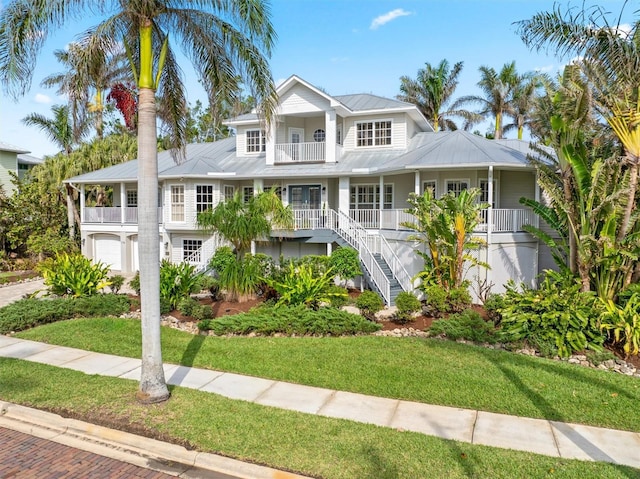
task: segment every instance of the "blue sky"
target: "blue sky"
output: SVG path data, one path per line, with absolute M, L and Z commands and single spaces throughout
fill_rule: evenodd
M 515 60 L 518 72 L 541 70 L 551 74 L 556 74 L 566 61 L 528 50 L 516 34 L 514 22 L 529 18 L 538 12 L 553 9 L 554 1 L 527 0 L 271 0 L 272 18 L 278 38 L 270 63 L 274 80 L 281 81 L 295 74 L 332 95 L 366 93 L 394 98 L 399 92 L 399 78 L 403 75 L 414 76 L 426 61 L 435 64 L 446 58 L 451 64 L 463 60 L 464 66 L 455 97 L 477 93 L 478 68 L 483 65 L 499 68 L 505 63 Z M 35 111 L 50 117 L 52 105 L 65 103 L 65 99 L 57 96 L 54 90 L 39 87 L 41 79 L 47 75 L 62 70 L 51 53 L 56 49 L 63 48 L 82 30 L 97 23 L 100 19 L 94 18 L 80 24 L 70 25 L 50 36 L 39 58 L 31 89 L 16 103 L 0 92 L 0 141 L 28 149 L 36 156 L 55 154 L 57 150 L 38 129 L 21 124 L 21 118 Z M 185 66 L 184 70 L 190 103 L 205 98 L 192 71 Z M 623 4 L 621 0 L 600 0 L 593 3 L 602 6 L 617 16 Z M 623 22 L 631 21 L 638 2 L 631 0 L 626 7 Z M 488 123 L 476 127 L 484 133 L 487 129 Z M 561 5 L 581 5 L 575 0 Z

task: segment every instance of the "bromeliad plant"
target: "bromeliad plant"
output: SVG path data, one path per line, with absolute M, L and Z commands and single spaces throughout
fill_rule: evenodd
M 624 305 L 617 305 L 611 300 L 603 301 L 605 310 L 600 314 L 600 327 L 614 344 L 621 344 L 626 358 L 632 355 L 637 355 L 640 351 L 640 294 L 636 293 L 630 296 Z
M 168 303 L 171 309 L 176 309 L 181 300 L 188 298 L 190 294 L 198 292 L 201 286 L 200 279 L 201 274 L 197 273 L 195 267 L 187 263 L 174 264 L 166 260 L 163 260 L 160 269 L 160 298 Z
M 44 284 L 49 287 L 51 292 L 59 296 L 72 296 L 77 297 L 94 295 L 110 284 L 107 278 L 109 270 L 108 266 L 100 262 L 94 264 L 87 258 L 81 254 L 75 254 L 59 253 L 53 258 L 40 263 L 38 267 L 44 278 Z

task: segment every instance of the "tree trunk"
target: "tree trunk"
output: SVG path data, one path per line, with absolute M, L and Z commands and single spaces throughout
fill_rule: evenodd
M 629 173 L 630 171 L 629 194 L 620 228 L 618 232 L 617 239 L 618 243 L 623 240 L 628 232 L 631 215 L 635 204 L 635 199 L 638 181 L 639 162 L 640 158 L 634 157 L 630 159 L 630 166 Z
M 569 250 L 569 269 L 574 274 L 578 272 L 577 238 L 570 223 L 568 230 Z M 567 170 L 562 173 L 563 190 L 564 198 L 568 205 L 573 205 L 572 190 L 569 176 Z M 573 208 L 571 206 L 569 215 L 570 214 L 575 221 L 576 216 Z M 577 222 L 573 221 L 571 222 L 575 223 Z
M 163 368 L 160 335 L 160 309 L 159 230 L 157 217 L 158 199 L 158 178 L 155 93 L 153 89 L 141 87 L 139 91 L 138 123 L 138 250 L 140 265 L 140 286 L 142 345 L 142 364 L 140 384 L 137 399 L 144 403 L 154 403 L 167 400 L 170 394 L 167 388 Z
M 67 216 L 69 236 L 71 240 L 75 240 L 75 214 L 74 216 L 75 208 L 75 203 L 73 199 L 73 192 L 70 186 L 67 184 L 65 189 L 66 189 Z

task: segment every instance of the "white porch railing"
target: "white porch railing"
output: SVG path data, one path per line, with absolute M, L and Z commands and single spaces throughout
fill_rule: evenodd
M 368 229 L 405 230 L 410 230 L 401 224 L 404 222 L 412 222 L 416 219 L 412 215 L 400 209 L 389 209 L 385 210 L 373 209 L 358 209 L 349 211 L 349 216 L 355 221 Z M 538 216 L 529 209 L 492 209 L 492 232 L 496 233 L 519 232 L 523 231 L 523 225 L 529 225 L 538 226 Z M 489 210 L 483 210 L 481 213 L 481 221 L 476 228 L 476 232 L 486 232 Z
M 275 157 L 275 163 L 288 163 L 311 162 L 322 162 L 326 161 L 326 146 L 325 142 L 306 142 L 304 143 L 288 143 L 276 144 Z
M 124 212 L 122 207 L 84 207 L 84 223 L 100 223 L 133 224 L 137 224 L 138 220 L 138 207 L 125 207 Z M 158 207 L 158 223 L 162 223 L 162 207 Z M 124 222 L 123 219 L 123 211 L 124 213 Z

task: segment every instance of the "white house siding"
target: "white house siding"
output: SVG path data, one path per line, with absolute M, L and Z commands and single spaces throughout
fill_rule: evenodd
M 0 185 L 6 194 L 10 196 L 14 190 L 14 186 L 11 180 L 9 172 L 18 173 L 17 168 L 17 157 L 16 153 L 12 152 L 0 151 Z
M 414 174 L 412 173 L 403 175 L 385 176 L 383 182 L 388 183 L 392 182 L 394 185 L 394 209 L 405 209 L 409 207 L 408 200 L 410 194 L 414 192 Z
M 505 291 L 505 285 L 509 279 L 514 280 L 516 284 L 522 283 L 532 287 L 536 286 L 536 281 L 538 274 L 538 245 L 536 240 L 526 241 L 494 243 L 490 246 L 489 255 L 489 263 L 491 267 L 489 274 L 494 285 L 491 291 L 494 293 L 501 293 Z
M 180 263 L 184 261 L 183 240 L 198 240 L 202 241 L 201 258 L 201 262 L 207 262 L 213 255 L 218 247 L 224 243 L 215 235 L 210 235 L 200 231 L 194 231 L 188 232 L 173 233 L 170 234 L 170 258 L 173 263 Z
M 356 118 L 351 117 L 345 119 L 344 132 L 343 130 L 344 138 L 343 145 L 345 149 L 361 149 L 356 147 L 356 130 L 355 123 L 369 121 L 388 120 L 392 120 L 392 143 L 390 146 L 376 147 L 367 147 L 370 149 L 384 149 L 388 148 L 397 149 L 404 149 L 407 145 L 407 121 L 412 121 L 407 119 L 406 115 L 402 114 L 380 114 L 382 115 L 360 116 Z
M 280 95 L 279 102 L 278 114 L 283 115 L 314 112 L 323 112 L 330 109 L 330 105 L 329 100 L 303 85 L 297 84 Z
M 521 197 L 534 199 L 535 195 L 535 176 L 533 172 L 512 171 L 504 170 L 500 172 L 498 187 L 500 195 L 500 199 L 499 208 L 523 208 L 519 201 Z

